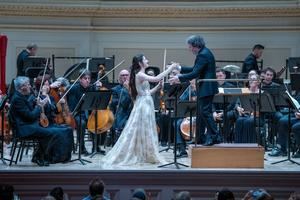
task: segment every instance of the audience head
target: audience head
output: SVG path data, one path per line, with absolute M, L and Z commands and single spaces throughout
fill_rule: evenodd
M 28 44 L 26 48 L 30 55 L 31 56 L 35 56 L 37 52 L 38 47 L 35 43 L 31 43 L 29 44 Z
M 30 82 L 28 77 L 22 76 L 18 76 L 14 81 L 14 85 L 16 90 L 22 94 L 25 95 L 29 95 L 31 91 L 31 87 Z
M 246 200 L 272 200 L 274 199 L 266 190 L 262 189 L 253 189 L 255 190 L 250 190 L 244 197 L 243 199 Z
M 288 200 L 300 200 L 300 193 L 295 192 L 291 194 Z
M 55 197 L 49 195 L 47 196 L 46 196 L 40 199 L 43 200 L 56 200 Z
M 189 36 L 186 41 L 188 45 L 189 50 L 195 55 L 197 55 L 200 50 L 204 47 L 205 47 L 205 43 L 203 38 L 199 35 L 191 35 L 193 36 Z
M 260 44 L 257 44 L 255 45 L 254 46 L 252 49 L 252 51 L 253 55 L 257 58 L 260 58 L 262 55 L 264 48 L 264 46 Z
M 92 198 L 102 197 L 103 195 L 104 189 L 105 185 L 104 187 L 104 182 L 101 180 L 97 178 L 95 179 L 93 179 L 89 184 L 89 193 Z
M 136 188 L 138 189 L 135 189 L 132 195 L 132 199 L 130 200 L 146 200 L 147 198 L 145 190 L 141 188 Z
M 0 199 L 3 200 L 13 200 L 14 198 L 14 187 L 12 185 L 4 184 L 2 185 L 1 183 L 0 188 Z
M 191 199 L 190 192 L 186 191 L 182 191 L 178 193 L 175 195 L 175 200 L 190 200 Z
M 215 200 L 234 200 L 235 198 L 233 192 L 229 190 L 224 188 L 225 189 L 219 190 L 221 191 L 216 192 L 216 195 Z
M 54 188 L 50 191 L 49 195 L 53 197 L 57 200 L 62 200 L 66 199 L 64 197 L 64 192 L 62 188 L 60 187 L 56 187 Z

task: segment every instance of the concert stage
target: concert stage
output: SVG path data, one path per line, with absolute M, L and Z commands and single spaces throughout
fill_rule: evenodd
M 191 192 L 193 199 L 213 199 L 216 191 L 224 187 L 231 189 L 239 200 L 245 194 L 247 190 L 259 187 L 267 189 L 276 199 L 287 199 L 290 193 L 294 191 L 300 191 L 300 166 L 288 162 L 272 165 L 272 162 L 287 158 L 285 157 L 271 158 L 265 153 L 264 169 L 252 169 L 242 168 L 238 169 L 224 168 L 200 168 L 182 167 L 178 169 L 173 165 L 163 168 L 159 168 L 155 165 L 135 166 L 136 167 L 106 169 L 101 166 L 102 155 L 97 155 L 93 158 L 83 157 L 93 163 L 84 165 L 77 161 L 64 164 L 54 164 L 47 167 L 39 167 L 30 161 L 31 156 L 29 151 L 29 155 L 24 155 L 23 161 L 11 166 L 0 164 L 0 183 L 6 183 L 13 184 L 21 199 L 29 199 L 34 200 L 46 195 L 49 190 L 56 186 L 62 186 L 72 199 L 80 199 L 88 193 L 88 184 L 90 180 L 96 177 L 102 178 L 106 184 L 107 191 L 110 195 L 111 199 L 129 199 L 130 195 L 134 188 L 141 187 L 145 188 L 151 199 L 156 199 L 167 200 L 172 198 L 174 193 L 183 190 L 187 190 Z M 173 161 L 173 152 L 171 150 L 162 153 L 168 163 Z M 177 161 L 190 166 L 190 158 L 181 158 Z M 300 159 L 293 160 L 300 162 Z M 75 159 L 78 154 L 74 154 Z

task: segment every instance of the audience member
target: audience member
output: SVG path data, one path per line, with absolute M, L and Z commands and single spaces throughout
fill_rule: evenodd
M 131 200 L 147 200 L 147 198 L 145 190 L 141 188 L 136 188 L 138 189 L 135 189 L 133 193 L 132 198 Z
M 191 199 L 190 194 L 190 192 L 186 191 L 182 191 L 178 193 L 175 195 L 175 200 L 190 200 Z
M 235 200 L 235 198 L 233 192 L 228 189 L 225 188 L 221 190 L 216 192 L 215 200 Z
M 64 192 L 62 188 L 60 187 L 56 187 L 54 188 L 50 191 L 49 195 L 53 197 L 57 200 L 67 200 L 69 199 L 67 194 L 65 193 Z
M 0 200 L 13 200 L 14 198 L 14 187 L 11 185 L 5 184 L 1 184 L 0 187 Z
M 295 192 L 291 194 L 288 200 L 300 200 L 300 193 L 296 192 Z
M 53 196 L 47 195 L 49 196 L 42 197 L 41 200 L 56 200 Z
M 254 189 L 256 190 L 251 190 L 248 192 L 246 194 L 243 199 L 244 200 L 272 200 L 274 199 L 266 190 L 262 189 Z
M 85 200 L 108 200 L 110 199 L 103 195 L 105 186 L 103 181 L 98 178 L 96 178 L 91 181 L 89 185 L 89 196 L 88 196 L 82 199 Z

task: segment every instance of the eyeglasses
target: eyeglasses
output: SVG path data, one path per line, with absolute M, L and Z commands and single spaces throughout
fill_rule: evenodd
M 129 74 L 122 74 L 119 76 L 129 76 Z

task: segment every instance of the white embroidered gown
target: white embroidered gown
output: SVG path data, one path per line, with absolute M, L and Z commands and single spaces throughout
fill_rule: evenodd
M 148 81 L 139 81 L 138 75 L 136 78 L 136 88 L 138 94 L 132 110 L 128 120 L 119 138 L 111 150 L 107 154 L 102 161 L 105 167 L 110 167 L 115 165 L 122 166 L 129 166 L 149 164 L 160 164 L 165 162 L 159 153 L 158 136 L 156 123 L 155 118 L 154 105 L 152 97 L 150 93 L 150 86 Z

